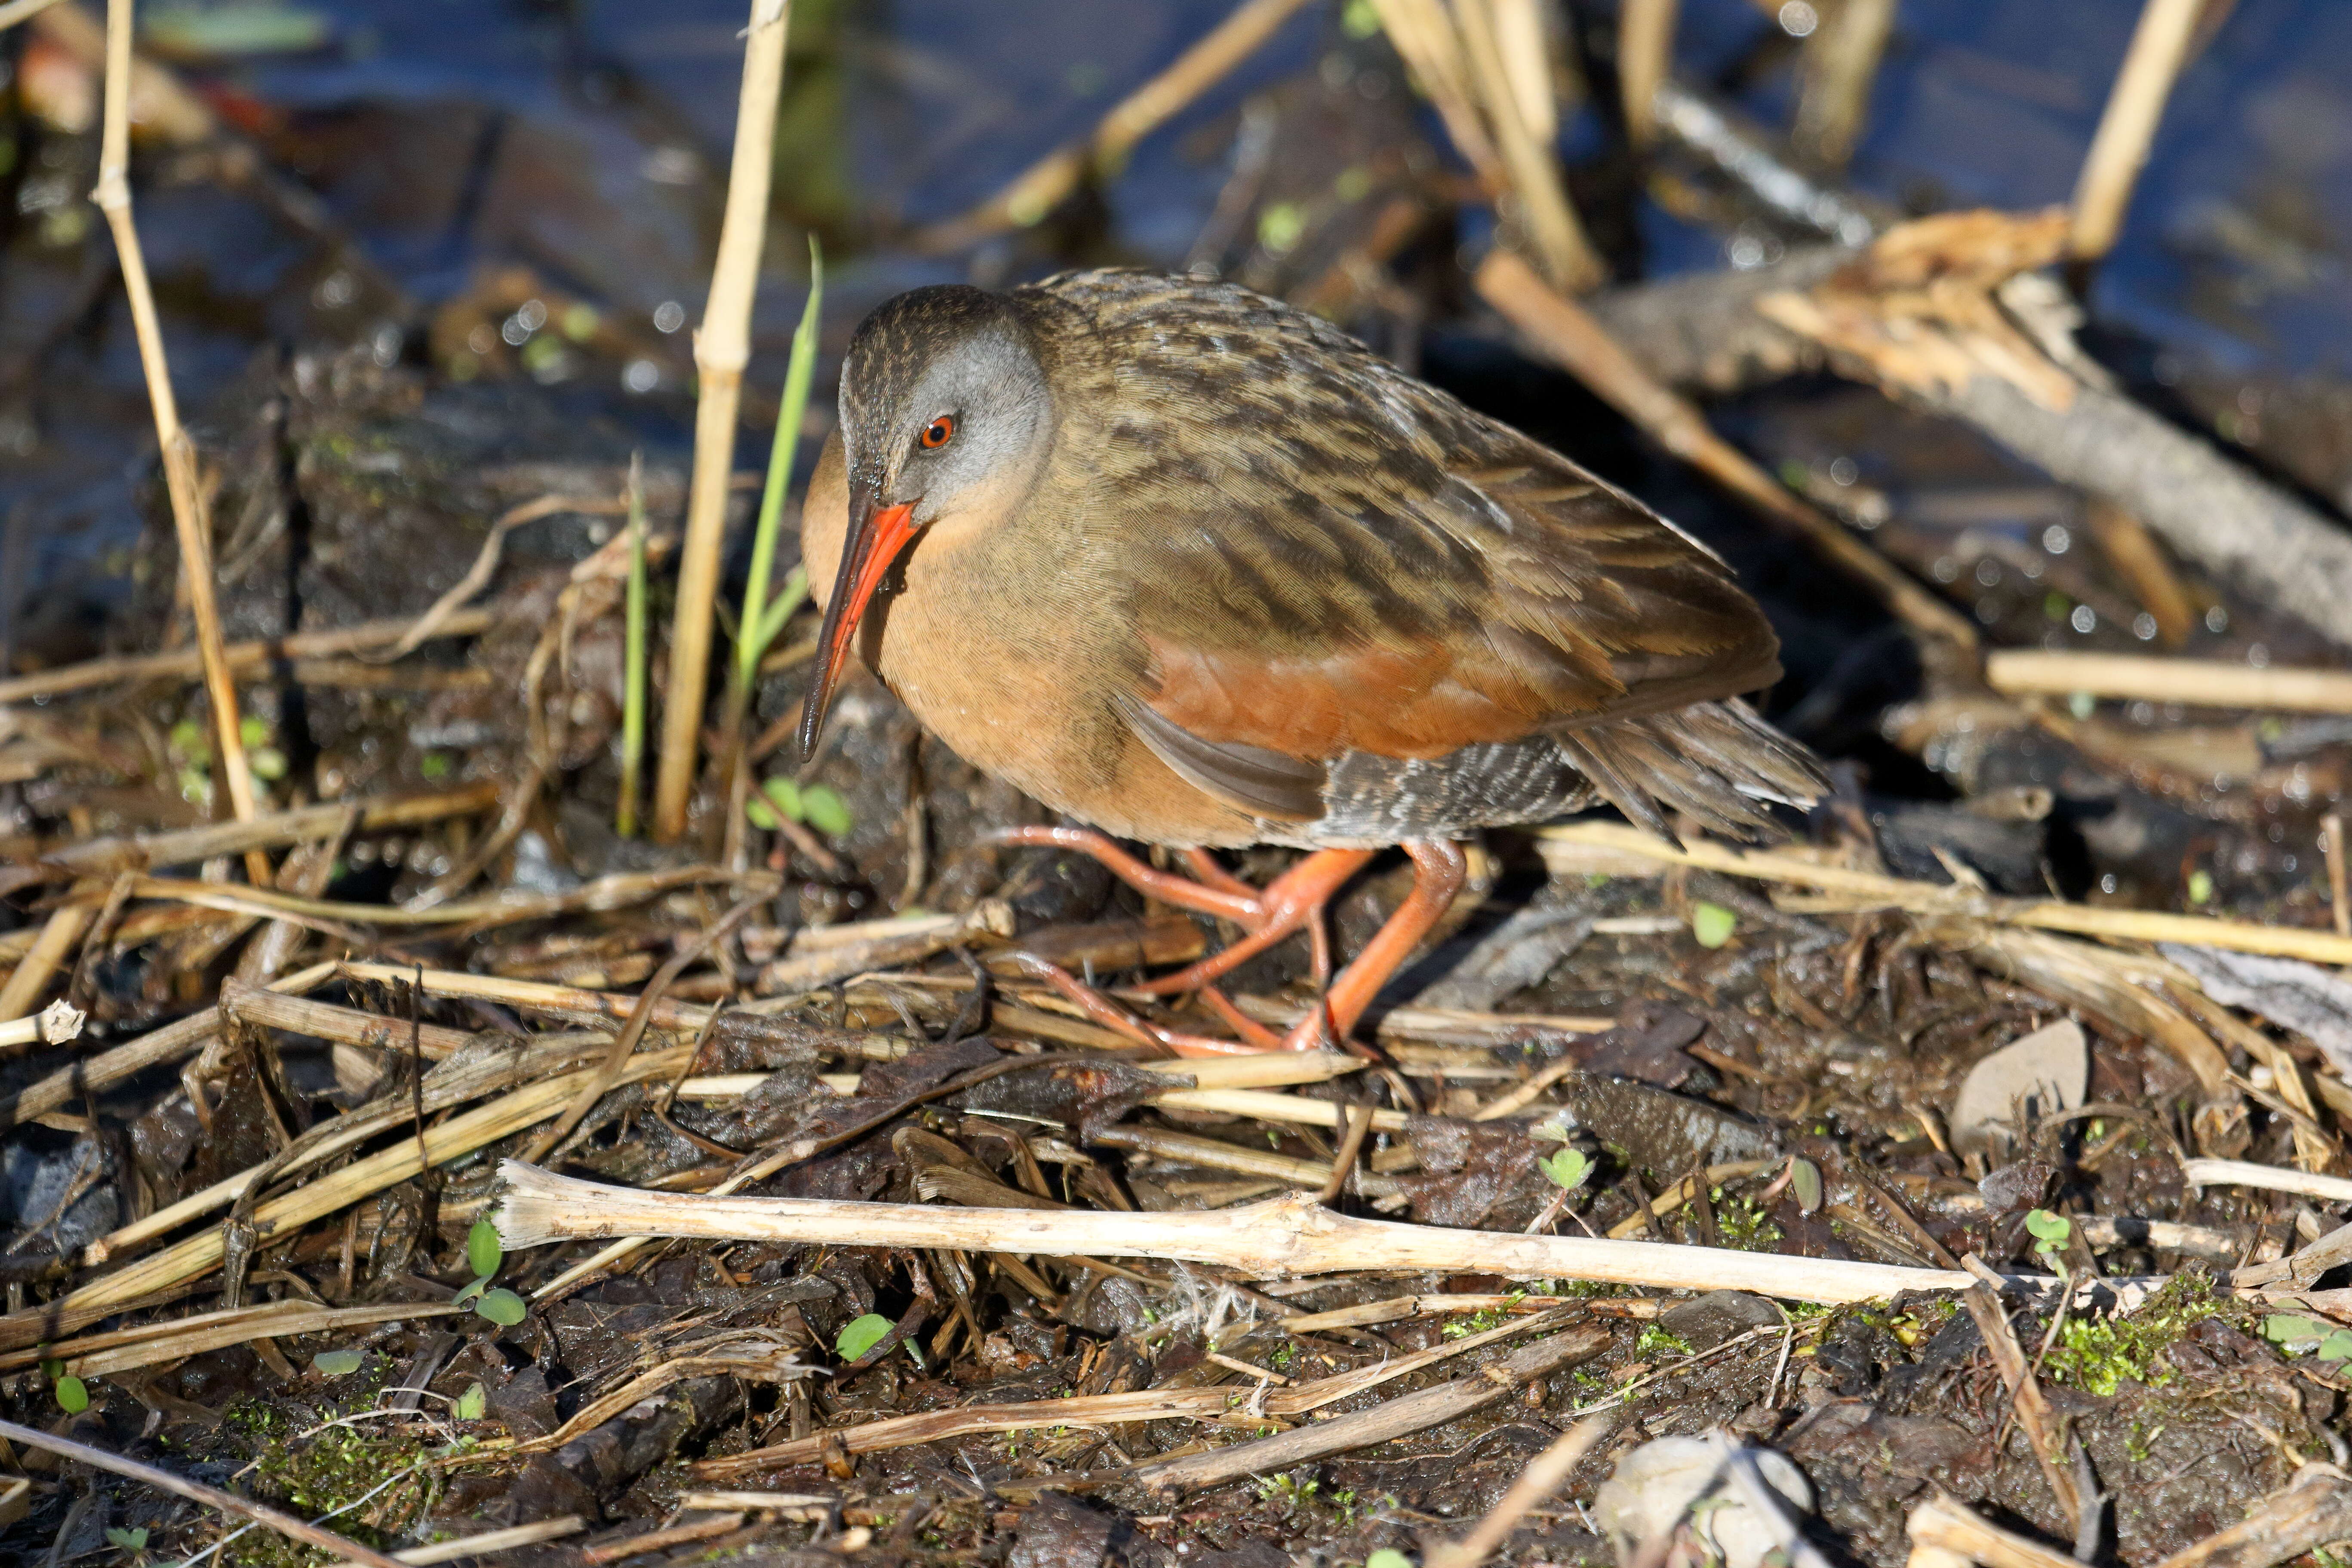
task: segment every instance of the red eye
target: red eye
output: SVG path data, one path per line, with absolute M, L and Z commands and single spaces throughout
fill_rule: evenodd
M 956 426 L 953 416 L 943 415 L 936 417 L 925 426 L 919 437 L 919 443 L 924 448 L 934 449 L 943 447 L 953 437 Z

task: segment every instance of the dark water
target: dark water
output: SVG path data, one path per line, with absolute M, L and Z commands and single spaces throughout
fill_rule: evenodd
M 378 297 L 262 203 L 145 163 L 139 216 L 166 309 L 175 381 L 195 420 L 272 345 L 365 341 L 415 357 L 431 314 L 499 263 L 518 262 L 649 343 L 636 384 L 604 363 L 557 381 L 559 392 L 657 449 L 682 446 L 689 427 L 684 333 L 655 328 L 698 317 L 735 110 L 741 0 L 535 5 L 454 0 L 332 0 L 329 47 L 299 57 L 184 68 L 244 120 L 292 178 L 320 196 L 395 292 Z M 803 226 L 832 241 L 829 340 L 877 299 L 913 282 L 1044 268 L 1034 243 L 997 244 L 970 261 L 919 258 L 869 243 L 873 233 L 956 213 L 1091 123 L 1231 9 L 1225 0 L 1008 0 L 962 6 L 801 0 L 752 385 L 772 389 L 804 291 Z M 2094 313 L 2189 366 L 2230 372 L 2352 374 L 2352 303 L 2342 277 L 2352 195 L 2352 7 L 2336 0 L 2241 0 L 2175 93 L 2118 252 L 2095 282 Z M 0 362 L 0 607 L 17 647 L 68 647 L 118 591 L 153 446 L 132 341 L 111 279 L 79 297 L 104 234 L 68 237 L 90 151 L 73 138 L 35 133 L 37 157 L 14 175 L 18 216 L 0 276 L 0 352 L 31 344 Z M 1866 192 L 1912 210 L 1983 204 L 2019 208 L 2065 200 L 2139 5 L 2136 0 L 1904 0 L 1853 176 Z M 1176 264 L 1201 228 L 1228 169 L 1235 111 L 1251 94 L 1313 67 L 1339 37 L 1338 7 L 1312 6 L 1254 59 L 1143 145 L 1107 190 L 1097 258 Z M 1749 0 L 1685 0 L 1676 68 L 1770 125 L 1787 122 L 1794 52 Z M 1645 268 L 1654 276 L 1725 265 L 1727 242 L 1642 203 L 1637 216 Z M 1604 149 L 1606 131 L 1589 105 L 1562 132 L 1571 158 Z M 1603 34 L 1608 5 L 1580 6 Z

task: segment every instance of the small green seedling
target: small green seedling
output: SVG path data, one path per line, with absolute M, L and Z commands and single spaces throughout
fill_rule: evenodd
M 2188 884 L 2188 895 L 2189 902 L 2196 907 L 2210 903 L 2214 894 L 2213 879 L 2210 871 L 2201 868 L 2191 873 Z
M 483 1384 L 478 1381 L 469 1384 L 455 1404 L 454 1412 L 457 1419 L 470 1422 L 481 1419 L 487 1410 L 487 1390 Z
M 512 1327 L 523 1321 L 528 1312 L 527 1305 L 520 1295 L 509 1289 L 500 1288 L 485 1290 L 474 1306 L 478 1315 L 502 1327 Z
M 495 1224 L 488 1218 L 478 1218 L 469 1229 L 467 1243 L 467 1263 L 478 1278 L 487 1279 L 495 1275 L 502 1262 L 502 1247 Z
M 2273 1314 L 2263 1319 L 2262 1336 L 2293 1354 L 2315 1350 L 2320 1359 L 2332 1362 L 2352 1359 L 2352 1331 L 2341 1329 L 2326 1320 L 2301 1314 Z
M 1714 902 L 1700 900 L 1693 904 L 1691 910 L 1691 927 L 1695 940 L 1703 947 L 1712 950 L 1723 947 L 1730 941 L 1737 929 L 1737 917 L 1731 910 Z
M 848 808 L 837 793 L 824 784 L 798 785 L 789 779 L 776 777 L 763 781 L 761 793 L 745 800 L 745 816 L 754 826 L 772 832 L 784 820 L 803 824 L 828 837 L 838 837 L 849 832 L 854 821 Z
M 1538 1161 L 1538 1167 L 1549 1179 L 1564 1191 L 1573 1192 L 1585 1184 L 1592 1173 L 1593 1163 L 1582 1151 L 1570 1146 L 1564 1147 L 1553 1155 Z
M 2340 1362 L 2352 1358 L 2352 1330 L 2337 1329 L 2324 1337 L 2318 1344 L 2316 1352 L 2317 1358 L 2325 1362 Z
M 1405 1553 L 1391 1548 L 1383 1548 L 1373 1552 L 1366 1560 L 1364 1568 L 1414 1568 L 1412 1562 Z
M 2035 1252 L 2054 1273 L 2065 1273 L 2062 1255 L 2072 1236 L 2072 1223 L 2067 1217 L 2042 1209 L 2029 1211 L 2025 1222 L 2026 1230 L 2036 1239 Z
M 836 1338 L 836 1350 L 845 1361 L 856 1362 L 870 1352 L 894 1328 L 892 1321 L 878 1314 L 868 1313 L 855 1319 L 842 1329 Z
M 142 1552 L 148 1544 L 149 1531 L 145 1527 L 109 1527 L 105 1533 L 106 1540 L 120 1550 L 133 1552 Z
M 341 1377 L 358 1372 L 364 1363 L 365 1358 L 363 1352 L 357 1350 L 344 1349 L 320 1352 L 313 1358 L 312 1365 L 320 1374 L 330 1377 Z
M 1791 1156 L 1789 1167 L 1790 1186 L 1801 1213 L 1810 1215 L 1819 1211 L 1824 1200 L 1823 1182 L 1819 1169 L 1812 1162 Z
M 56 1399 L 61 1409 L 69 1415 L 78 1415 L 89 1409 L 91 1400 L 86 1384 L 79 1376 L 59 1375 L 55 1381 L 54 1389 Z

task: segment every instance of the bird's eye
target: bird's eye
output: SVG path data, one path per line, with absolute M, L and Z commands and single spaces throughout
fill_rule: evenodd
M 927 449 L 937 449 L 948 444 L 955 435 L 956 422 L 952 416 L 943 415 L 936 417 L 926 426 L 919 437 L 920 446 Z

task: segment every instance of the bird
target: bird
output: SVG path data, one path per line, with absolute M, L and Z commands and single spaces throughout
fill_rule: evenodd
M 1672 837 L 1671 817 L 1732 837 L 1783 837 L 1772 805 L 1809 805 L 1826 787 L 1816 760 L 1742 700 L 1780 679 L 1776 634 L 1722 559 L 1677 526 L 1555 450 L 1408 374 L 1325 320 L 1224 280 L 1126 268 L 1067 272 L 1002 291 L 934 284 L 886 300 L 856 327 L 842 365 L 836 426 L 819 456 L 803 507 L 802 557 L 812 584 L 830 582 L 798 741 L 811 757 L 851 651 L 958 755 L 1080 825 L 1009 829 L 998 840 L 1078 849 L 1155 898 L 1237 923 L 1246 934 L 1209 959 L 1130 989 L 1147 994 L 1198 994 L 1242 1036 L 1234 1040 L 1145 1026 L 1057 970 L 1047 976 L 1115 1026 L 1190 1056 L 1340 1043 L 1447 910 L 1466 879 L 1463 841 L 1483 829 L 1541 822 L 1605 801 L 1654 835 Z M 1221 996 L 1217 977 L 1300 929 L 1309 931 L 1322 1001 L 1279 1039 Z M 1397 847 L 1414 862 L 1412 891 L 1342 973 L 1332 975 L 1322 906 L 1376 855 Z M 1226 870 L 1213 852 L 1256 845 L 1309 851 L 1262 890 Z M 1192 874 L 1149 866 L 1116 839 L 1167 846 Z

